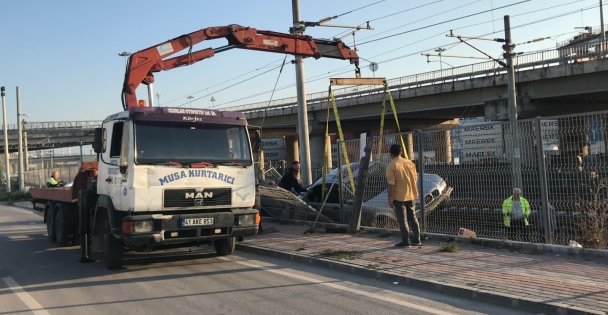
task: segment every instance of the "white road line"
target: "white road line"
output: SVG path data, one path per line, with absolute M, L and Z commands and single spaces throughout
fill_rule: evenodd
M 42 306 L 38 301 L 34 299 L 31 295 L 21 288 L 17 283 L 12 277 L 5 277 L 1 279 L 4 281 L 4 282 L 19 298 L 34 314 L 39 315 L 50 315 Z
M 262 265 L 250 262 L 252 261 L 234 261 L 226 257 L 220 257 L 221 259 L 246 266 L 267 271 L 296 279 L 326 286 L 335 289 L 382 301 L 391 303 L 413 309 L 432 314 L 445 315 L 451 315 L 451 312 L 446 312 L 433 308 L 417 304 L 411 303 L 401 300 L 355 289 L 334 283 L 329 283 L 325 281 L 297 274 L 282 270 L 272 269 L 275 265 L 266 267 Z

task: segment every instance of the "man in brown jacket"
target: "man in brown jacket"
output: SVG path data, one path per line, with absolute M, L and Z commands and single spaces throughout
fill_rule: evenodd
M 401 247 L 410 247 L 410 227 L 412 228 L 413 240 L 413 245 L 417 246 L 421 246 L 419 224 L 415 214 L 415 201 L 418 197 L 417 182 L 417 174 L 415 164 L 408 159 L 401 157 L 402 150 L 400 144 L 393 144 L 390 148 L 390 153 L 392 160 L 386 170 L 386 175 L 388 186 L 388 199 L 389 207 L 394 209 L 400 229 L 402 238 L 401 242 L 394 245 Z

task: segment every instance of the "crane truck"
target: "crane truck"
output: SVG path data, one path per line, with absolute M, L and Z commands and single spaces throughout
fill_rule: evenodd
M 125 253 L 129 251 L 142 251 L 169 246 L 190 246 L 194 244 L 208 244 L 214 246 L 218 255 L 232 255 L 238 239 L 256 234 L 259 226 L 259 213 L 255 206 L 256 194 L 256 178 L 252 156 L 261 145 L 259 130 L 254 130 L 251 136 L 244 113 L 204 109 L 173 107 L 153 107 L 152 88 L 154 73 L 192 64 L 232 48 L 248 49 L 318 58 L 325 57 L 348 60 L 355 64 L 358 73 L 358 54 L 339 40 L 322 40 L 300 35 L 284 34 L 235 25 L 201 29 L 131 54 L 127 63 L 122 95 L 123 111 L 107 117 L 95 132 L 93 148 L 97 156 L 96 162 L 84 162 L 70 187 L 30 189 L 34 211 L 43 216 L 49 239 L 61 246 L 80 243 L 82 262 L 101 260 L 109 270 L 123 267 Z M 228 46 L 192 51 L 192 46 L 203 40 L 222 38 L 228 39 Z M 149 106 L 137 99 L 136 90 L 140 84 L 147 85 Z M 171 58 L 166 57 L 187 48 L 189 53 Z

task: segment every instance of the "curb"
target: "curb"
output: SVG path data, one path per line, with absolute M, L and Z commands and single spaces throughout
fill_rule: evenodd
M 506 249 L 513 251 L 527 251 L 542 254 L 557 254 L 567 256 L 574 256 L 591 259 L 598 259 L 602 261 L 608 260 L 608 250 L 585 248 L 579 248 L 562 245 L 539 243 L 520 242 L 502 239 L 478 238 L 474 238 L 458 235 L 432 233 L 425 234 L 431 239 L 441 240 L 449 238 L 453 238 L 461 242 L 468 242 L 472 244 L 489 248 Z M 297 224 L 311 226 L 313 222 L 302 220 L 271 218 L 271 222 L 282 223 Z M 361 231 L 366 231 L 378 233 L 390 233 L 398 237 L 400 231 L 381 228 L 367 227 L 361 227 Z M 335 228 L 337 229 L 344 228 L 348 229 L 349 225 L 331 223 L 317 222 L 316 227 L 321 228 Z
M 477 290 L 477 289 L 429 280 L 422 279 L 400 275 L 396 275 L 372 269 L 365 268 L 338 261 L 310 256 L 299 255 L 286 252 L 259 247 L 247 244 L 237 244 L 237 249 L 241 251 L 261 255 L 287 260 L 314 266 L 318 266 L 389 282 L 398 281 L 402 284 L 410 287 L 443 293 L 453 296 L 476 300 L 504 306 L 517 308 L 523 310 L 563 315 L 578 314 L 607 314 L 602 312 L 564 305 L 551 304 L 545 303 L 539 300 L 527 299 L 494 292 Z

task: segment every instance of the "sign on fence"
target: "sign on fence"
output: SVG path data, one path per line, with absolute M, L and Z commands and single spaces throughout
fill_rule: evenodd
M 277 137 L 275 138 L 270 138 L 262 139 L 263 146 L 264 150 L 264 159 L 268 161 L 272 161 L 285 160 L 286 156 L 285 137 Z
M 504 149 L 503 129 L 502 124 L 498 123 L 493 124 L 485 122 L 483 117 L 469 118 L 461 119 L 459 124 L 460 128 L 455 129 L 453 133 L 453 156 L 462 163 L 478 162 L 486 160 L 498 159 L 503 157 Z

